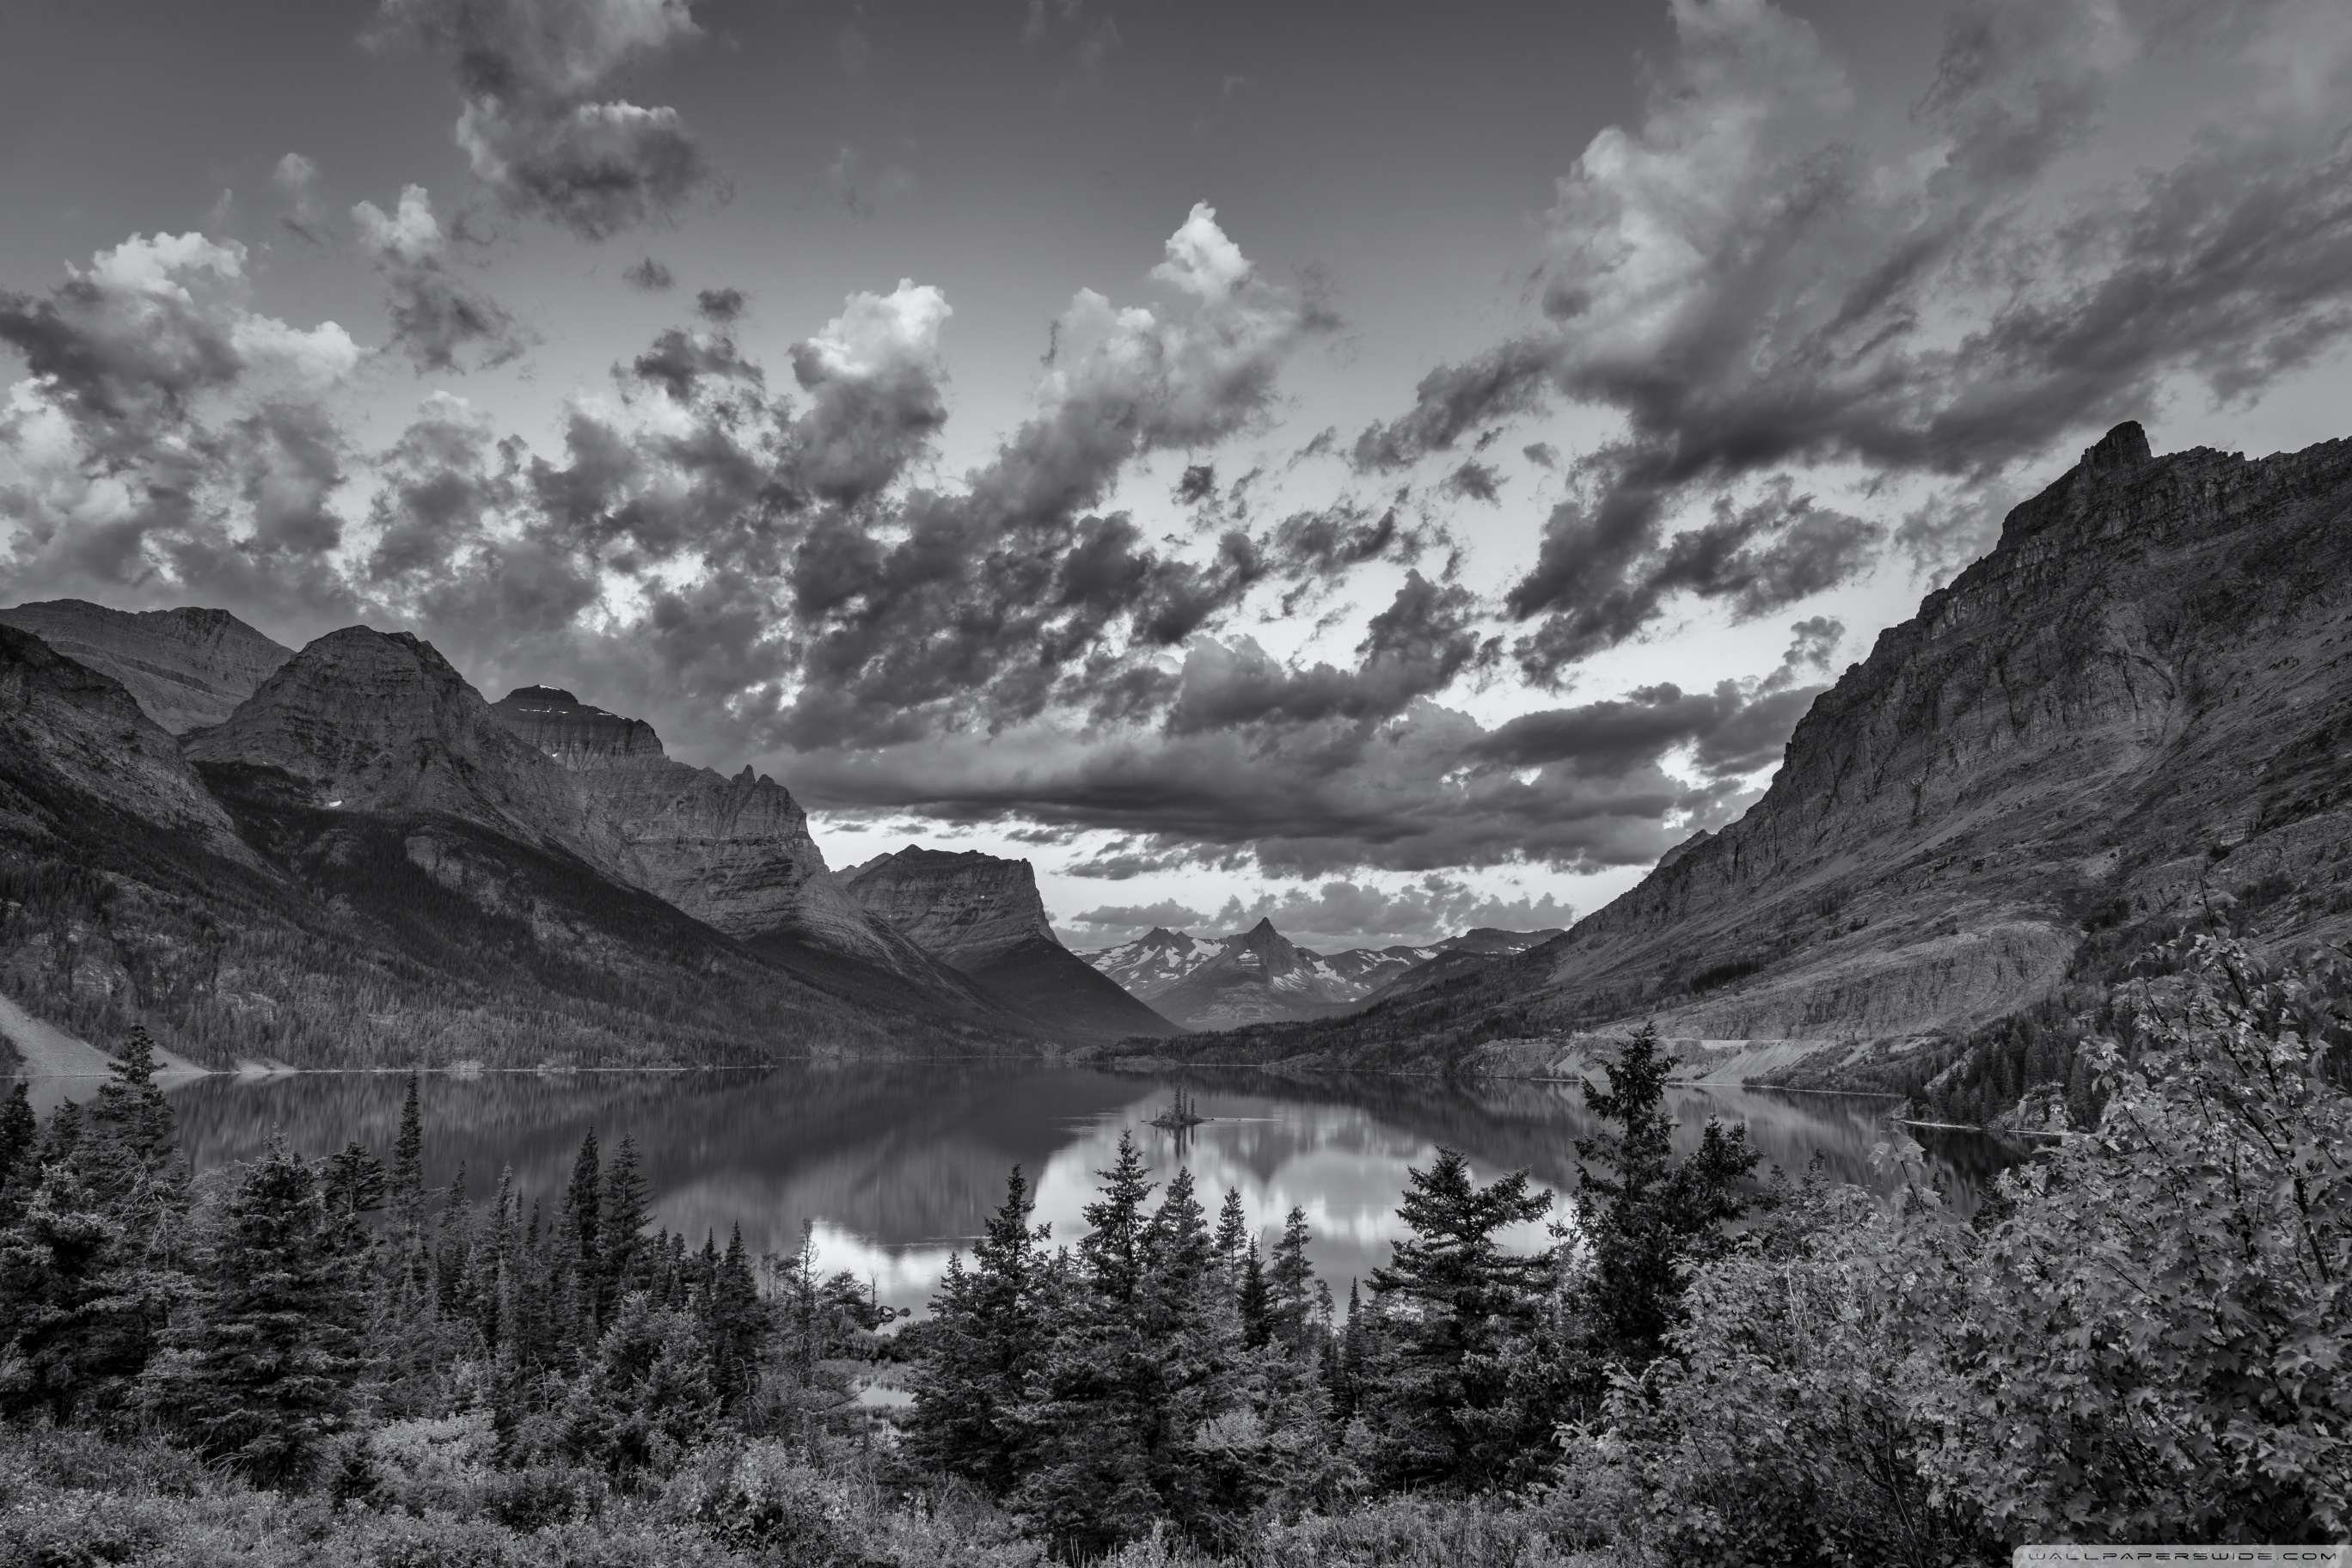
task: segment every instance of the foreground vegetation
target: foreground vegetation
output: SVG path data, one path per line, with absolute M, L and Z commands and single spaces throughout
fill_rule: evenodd
M 20 1094 L 0 1119 L 0 1561 L 37 1563 L 698 1563 L 1802 1564 L 1997 1563 L 2016 1542 L 2338 1541 L 2352 1529 L 2352 1104 L 2346 1063 L 2347 977 L 2330 961 L 2269 970 L 2232 944 L 2200 936 L 2152 955 L 2082 1049 L 2095 1073 L 2097 1125 L 2070 1126 L 2068 1085 L 2035 1099 L 2049 1145 L 1964 1222 L 1896 1147 L 1895 1198 L 1757 1171 L 1741 1130 L 1710 1126 L 1696 1150 L 1674 1153 L 1654 1040 L 1633 1037 L 1591 1101 L 1610 1132 L 1580 1148 L 1585 1175 L 1542 1255 L 1507 1250 L 1497 1235 L 1554 1210 L 1520 1173 L 1481 1186 L 1450 1152 L 1412 1173 L 1393 1260 L 1342 1313 L 1310 1270 L 1303 1215 L 1262 1255 L 1232 1194 L 1213 1215 L 1182 1173 L 1158 1192 L 1126 1146 L 1073 1239 L 1034 1227 L 1022 1176 L 919 1323 L 897 1325 L 846 1277 L 652 1231 L 632 1149 L 586 1146 L 555 1212 L 526 1211 L 504 1180 L 485 1201 L 425 1188 L 415 1101 L 387 1159 L 355 1146 L 316 1161 L 289 1150 L 190 1182 L 137 1039 L 96 1103 L 37 1128 Z M 912 1406 L 887 1414 L 852 1397 L 872 1377 L 912 1388 Z

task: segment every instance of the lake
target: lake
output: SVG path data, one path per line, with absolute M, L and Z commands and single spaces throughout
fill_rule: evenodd
M 1228 1186 L 1241 1191 L 1250 1218 L 1270 1240 L 1292 1205 L 1303 1206 L 1315 1231 L 1314 1261 L 1338 1298 L 1388 1258 L 1407 1172 L 1446 1145 L 1465 1152 L 1481 1180 L 1520 1167 L 1565 1196 L 1576 1184 L 1575 1139 L 1596 1130 L 1576 1085 L 1500 1080 L 1467 1087 L 1413 1078 L 1297 1079 L 1244 1072 L 1132 1074 L 1036 1063 L 924 1061 L 722 1071 L 428 1075 L 421 1082 L 428 1183 L 446 1186 L 462 1171 L 478 1202 L 510 1167 L 519 1190 L 553 1213 L 583 1134 L 593 1128 L 607 1154 L 625 1133 L 636 1142 L 658 1222 L 699 1242 L 739 1223 L 752 1251 L 789 1252 L 812 1225 L 822 1266 L 870 1279 L 883 1301 L 919 1310 L 930 1297 L 951 1250 L 967 1250 L 1017 1163 L 1037 1187 L 1037 1216 L 1063 1241 L 1083 1233 L 1082 1210 L 1123 1132 L 1132 1131 L 1159 1178 L 1189 1165 L 1212 1215 Z M 306 1073 L 265 1079 L 203 1078 L 172 1089 L 184 1145 L 199 1172 L 257 1154 L 276 1129 L 306 1153 L 327 1153 L 355 1139 L 388 1158 L 406 1080 L 390 1073 Z M 1816 1154 L 1835 1179 L 1887 1185 L 1870 1152 L 1890 1136 L 1888 1100 L 1696 1086 L 1671 1090 L 1682 1142 L 1694 1144 L 1709 1115 L 1746 1123 L 1767 1162 L 1797 1173 Z M 1963 1207 L 2007 1158 L 1997 1142 L 1975 1133 L 1927 1133 L 1930 1161 Z M 1181 1086 L 1211 1121 L 1181 1137 L 1146 1124 Z M 1544 1229 L 1528 1226 L 1513 1240 L 1540 1247 Z

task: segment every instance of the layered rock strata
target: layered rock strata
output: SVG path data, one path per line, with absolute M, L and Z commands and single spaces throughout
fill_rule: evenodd
M 912 945 L 841 891 L 810 833 L 805 812 L 782 785 L 747 767 L 731 778 L 669 758 L 651 725 L 583 704 L 566 690 L 526 686 L 489 708 L 508 731 L 565 773 L 599 824 L 616 839 L 630 880 L 730 935 L 747 939 L 782 932 L 908 973 L 925 973 L 930 967 Z
M 848 894 L 932 957 L 978 982 L 1045 1033 L 1056 1037 L 1096 1040 L 1176 1032 L 1167 1019 L 1063 947 L 1052 930 L 1030 864 L 974 852 L 956 853 L 911 847 L 845 871 L 841 882 Z
M 293 653 L 223 610 L 186 607 L 130 614 L 72 599 L 26 604 L 0 611 L 0 624 L 33 633 L 57 653 L 121 682 L 152 720 L 175 736 L 222 721 Z

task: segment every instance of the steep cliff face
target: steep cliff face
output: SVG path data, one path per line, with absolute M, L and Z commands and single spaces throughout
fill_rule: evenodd
M 26 604 L 0 611 L 0 623 L 37 635 L 54 651 L 121 683 L 150 719 L 174 736 L 222 721 L 293 653 L 223 610 L 188 607 L 137 613 L 121 612 L 75 599 Z
M 188 836 L 211 852 L 248 863 L 252 860 L 229 817 L 182 756 L 179 744 L 144 712 L 120 680 L 58 654 L 42 638 L 0 624 L 0 817 L 18 830 L 47 839 L 68 826 L 58 818 L 98 807 L 131 821 Z
M 30 1014 L 89 1039 L 110 1042 L 135 1021 L 211 1066 L 255 1055 L 325 1067 L 484 1059 L 512 1064 L 753 1061 L 791 1055 L 981 1052 L 1018 1047 L 1023 1033 L 1004 1009 L 854 906 L 848 915 L 927 976 L 911 987 L 876 966 L 732 939 L 642 887 L 633 852 L 562 766 L 511 734 L 436 652 L 414 639 L 353 628 L 311 644 L 221 723 L 179 742 L 146 716 L 121 683 L 57 655 L 36 637 L 0 626 L 0 879 L 18 892 L 0 901 L 0 975 Z
M 970 852 L 954 853 L 911 847 L 845 871 L 840 881 L 849 896 L 936 960 L 971 978 L 1050 1037 L 1098 1040 L 1177 1032 L 1167 1019 L 1063 947 L 1052 931 L 1029 863 Z
M 927 987 L 957 987 L 919 948 L 842 890 L 809 831 L 805 812 L 782 785 L 747 767 L 731 778 L 669 758 L 651 725 L 582 703 L 569 691 L 537 686 L 520 689 L 492 706 L 491 712 L 519 739 L 564 769 L 595 820 L 619 841 L 631 880 L 730 936 L 799 944 L 866 963 Z
M 517 738 L 492 713 L 488 704 L 435 648 L 406 633 L 384 634 L 355 626 L 316 639 L 265 681 L 227 720 L 186 740 L 190 761 L 235 774 L 242 786 L 302 807 L 403 818 L 446 818 L 545 850 L 569 852 L 614 879 L 635 884 L 624 843 L 587 808 L 562 767 Z
M 1539 990 L 1559 1013 L 1601 1019 L 1654 1012 L 1670 1033 L 1715 1037 L 1881 1037 L 1977 1023 L 2047 993 L 2081 943 L 2085 910 L 2142 914 L 2178 905 L 2203 886 L 2253 880 L 2286 867 L 2300 879 L 2349 840 L 2344 741 L 2352 737 L 2352 441 L 2256 461 L 2205 449 L 2155 458 L 2138 425 L 2125 425 L 2088 451 L 2074 469 L 2007 518 L 1998 547 L 1894 628 L 1805 715 L 1767 795 L 1738 821 L 1673 855 L 1639 886 L 1547 949 Z M 2341 928 L 2322 887 L 2278 913 L 2310 935 Z
M 1044 941 L 1059 945 L 1044 908 L 1030 864 L 974 852 L 954 853 L 912 847 L 870 860 L 842 874 L 845 889 L 863 906 L 884 919 L 936 958 L 963 969 L 982 963 L 1027 942 Z
M 2156 458 L 2137 424 L 2115 429 L 2053 485 L 2008 516 L 1997 546 L 1876 642 L 1803 717 L 1768 793 L 1736 823 L 1678 846 L 1636 888 L 1542 947 L 1383 1001 L 1354 1017 L 1235 1039 L 1236 1053 L 1436 1065 L 1460 1061 L 1481 1040 L 1554 1041 L 1654 1018 L 1670 1037 L 1804 1043 L 1819 1064 L 1845 1059 L 1858 1042 L 1898 1042 L 1975 1026 L 2048 996 L 2114 944 L 2195 903 L 2234 904 L 2257 939 L 2282 944 L 2352 936 L 2352 440 L 2257 460 L 2205 449 Z

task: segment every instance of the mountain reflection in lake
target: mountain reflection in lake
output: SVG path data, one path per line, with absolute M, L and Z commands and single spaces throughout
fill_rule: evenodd
M 1213 1215 L 1226 1187 L 1236 1187 L 1267 1242 L 1293 1205 L 1304 1207 L 1316 1234 L 1313 1260 L 1338 1297 L 1388 1259 L 1407 1173 L 1445 1144 L 1465 1152 L 1481 1180 L 1523 1166 L 1565 1197 L 1576 1182 L 1575 1139 L 1595 1130 L 1576 1085 L 1499 1080 L 1467 1088 L 1407 1077 L 1297 1079 L 1247 1073 L 1142 1076 L 1046 1065 L 938 1061 L 683 1073 L 492 1074 L 423 1079 L 427 1182 L 446 1187 L 462 1172 L 477 1202 L 509 1166 L 523 1200 L 555 1208 L 583 1134 L 593 1128 L 608 1156 L 624 1133 L 635 1141 L 658 1222 L 698 1243 L 739 1223 L 752 1251 L 789 1252 L 812 1223 L 823 1267 L 870 1277 L 884 1301 L 919 1309 L 930 1297 L 951 1250 L 967 1250 L 1017 1163 L 1030 1174 L 1056 1241 L 1074 1241 L 1084 1229 L 1081 1214 L 1122 1132 L 1131 1131 L 1160 1177 L 1188 1163 Z M 398 1075 L 317 1073 L 261 1079 L 201 1079 L 172 1090 L 185 1147 L 199 1172 L 257 1154 L 276 1130 L 305 1153 L 326 1153 L 355 1139 L 387 1158 L 405 1086 Z M 1693 1145 L 1709 1115 L 1747 1123 L 1766 1161 L 1797 1173 L 1817 1154 L 1832 1178 L 1886 1185 L 1870 1153 L 1889 1137 L 1887 1100 L 1704 1086 L 1672 1090 L 1681 1142 Z M 1990 1138 L 1941 1133 L 1927 1144 L 1931 1162 L 1963 1206 L 2005 1158 Z M 1146 1124 L 1181 1086 L 1211 1121 L 1180 1137 Z M 1544 1227 L 1528 1226 L 1516 1241 L 1540 1247 Z

